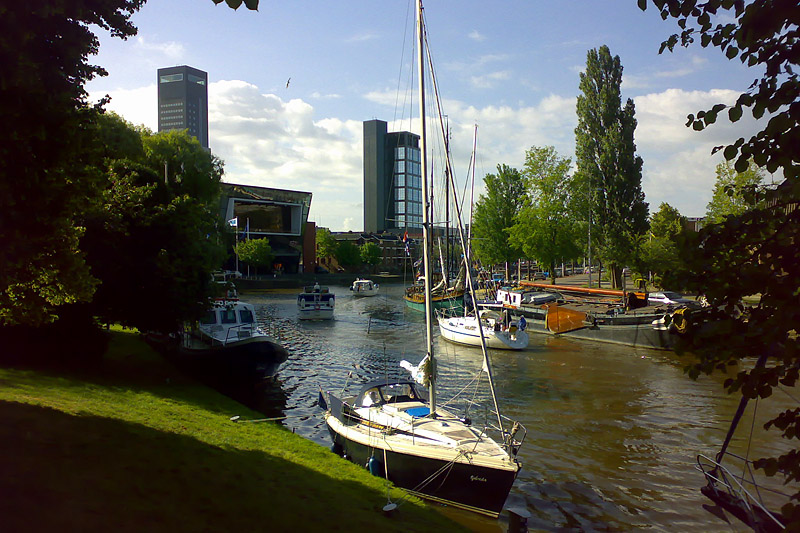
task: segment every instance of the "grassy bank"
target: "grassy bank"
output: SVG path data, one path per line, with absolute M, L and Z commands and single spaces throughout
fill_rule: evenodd
M 418 501 L 407 501 L 389 519 L 380 512 L 387 499 L 385 484 L 365 470 L 333 455 L 325 448 L 300 437 L 274 423 L 236 425 L 229 420 L 233 413 L 249 419 L 262 416 L 194 381 L 184 377 L 132 333 L 113 331 L 109 352 L 98 370 L 73 373 L 0 367 L 0 511 L 3 531 L 359 531 L 378 528 L 382 531 L 459 531 L 460 527 Z M 392 501 L 398 501 L 403 493 L 393 488 Z

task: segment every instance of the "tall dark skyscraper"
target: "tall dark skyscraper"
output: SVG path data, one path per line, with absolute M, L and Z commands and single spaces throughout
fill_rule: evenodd
M 422 193 L 419 136 L 409 132 L 388 132 L 386 121 L 372 120 L 363 122 L 364 208 L 364 232 L 381 232 L 388 229 L 417 229 L 422 227 Z
M 208 94 L 207 89 L 208 77 L 206 72 L 187 66 L 178 66 L 158 69 L 158 132 L 179 129 L 187 129 L 190 135 L 195 136 L 203 147 L 209 148 L 208 131 Z

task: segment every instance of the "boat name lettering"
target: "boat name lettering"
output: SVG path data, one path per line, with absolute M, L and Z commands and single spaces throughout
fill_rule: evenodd
M 486 478 L 481 477 L 472 475 L 473 476 L 470 476 L 471 481 L 478 481 L 485 482 L 487 481 Z

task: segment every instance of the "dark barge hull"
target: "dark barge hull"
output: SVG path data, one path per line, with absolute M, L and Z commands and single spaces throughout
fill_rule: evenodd
M 385 477 L 388 463 L 388 479 L 397 486 L 422 498 L 483 514 L 495 518 L 502 512 L 505 501 L 517 475 L 517 471 L 495 469 L 456 462 L 447 467 L 449 463 L 443 460 L 393 452 L 388 450 L 374 448 L 349 440 L 337 433 L 328 425 L 335 450 L 352 462 L 366 467 L 373 456 L 373 472 L 381 477 Z M 426 486 L 419 488 L 420 484 L 441 470 L 441 475 L 437 475 Z
M 175 363 L 202 372 L 222 373 L 231 377 L 260 380 L 273 377 L 282 363 L 288 359 L 288 353 L 282 346 L 264 337 L 255 337 L 223 346 L 219 345 L 211 346 L 198 344 L 196 340 L 191 346 L 187 346 L 180 341 L 171 355 Z

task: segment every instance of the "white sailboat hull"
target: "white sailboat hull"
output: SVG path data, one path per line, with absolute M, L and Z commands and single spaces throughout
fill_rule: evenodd
M 463 345 L 481 347 L 480 332 L 478 328 L 478 320 L 474 317 L 468 316 L 466 317 L 439 317 L 439 328 L 441 337 L 450 342 Z M 485 342 L 488 348 L 497 349 L 520 350 L 524 349 L 528 346 L 529 338 L 526 332 L 517 330 L 511 331 L 497 331 L 492 327 L 484 325 L 482 329 Z

